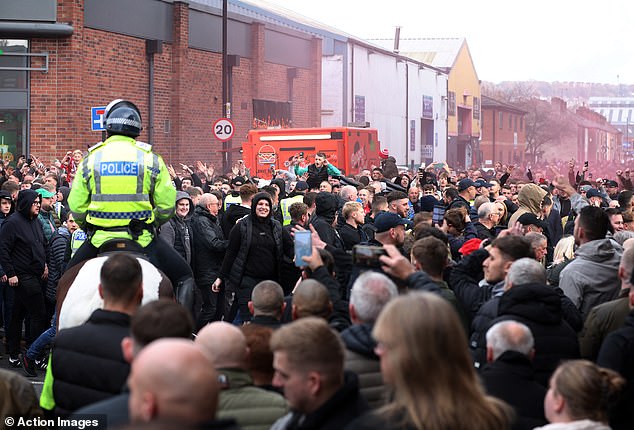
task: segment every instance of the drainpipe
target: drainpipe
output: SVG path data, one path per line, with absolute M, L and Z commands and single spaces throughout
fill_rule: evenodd
M 154 119 L 154 55 L 162 53 L 162 41 L 158 40 L 146 40 L 146 52 L 148 60 L 148 66 L 149 70 L 148 77 L 148 107 L 149 111 L 148 118 L 148 143 L 153 145 Z

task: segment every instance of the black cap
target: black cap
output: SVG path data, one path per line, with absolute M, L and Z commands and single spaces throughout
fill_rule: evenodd
M 472 186 L 476 186 L 475 182 L 472 180 L 468 178 L 467 178 L 460 180 L 458 183 L 458 191 L 460 192 L 465 190 Z
M 239 186 L 243 185 L 246 181 L 244 177 L 240 176 L 235 176 L 231 181 L 231 185 Z
M 376 232 L 379 233 L 385 232 L 397 226 L 402 225 L 407 229 L 411 229 L 413 225 L 411 221 L 403 218 L 396 214 L 389 212 L 384 212 L 377 215 L 374 221 L 374 227 L 376 228 Z
M 540 227 L 542 230 L 546 230 L 547 226 L 544 222 L 544 221 L 540 219 L 535 215 L 532 213 L 527 213 L 529 212 L 522 214 L 517 220 L 518 222 L 524 226 L 533 225 Z
M 483 179 L 477 179 L 479 180 L 475 181 L 474 186 L 478 188 L 479 187 L 485 187 L 489 188 L 493 186 L 488 182 Z
M 300 191 L 304 191 L 309 189 L 308 183 L 304 181 L 299 181 L 296 183 L 295 190 Z
M 595 189 L 596 188 L 592 188 L 586 191 L 586 198 L 597 197 L 603 198 L 599 190 Z

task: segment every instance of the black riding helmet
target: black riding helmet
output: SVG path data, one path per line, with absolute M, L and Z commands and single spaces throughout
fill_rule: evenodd
M 138 108 L 131 102 L 120 99 L 116 99 L 109 103 L 105 110 L 104 121 L 104 127 L 109 134 L 122 135 L 134 138 L 140 135 L 142 129 L 141 116 Z

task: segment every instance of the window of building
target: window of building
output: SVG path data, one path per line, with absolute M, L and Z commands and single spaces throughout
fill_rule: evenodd
M 0 67 L 6 69 L 0 71 L 0 158 L 7 164 L 14 165 L 19 155 L 27 153 L 28 131 L 28 90 L 29 86 L 28 73 L 25 69 L 29 67 L 29 61 L 26 55 L 29 50 L 28 40 L 6 39 L 0 39 Z
M 499 129 L 502 129 L 503 127 L 503 112 L 499 112 Z
M 26 68 L 28 65 L 28 57 L 20 54 L 26 54 L 28 51 L 28 40 L 0 39 L 0 67 L 18 68 Z M 7 90 L 26 89 L 28 84 L 27 79 L 27 72 L 24 70 L 0 70 L 0 90 Z
M 512 117 L 514 116 L 509 114 L 509 122 L 508 120 L 509 124 L 508 127 L 510 131 L 512 128 Z
M 524 125 L 523 116 L 521 116 L 520 119 L 520 126 L 519 131 L 523 131 Z

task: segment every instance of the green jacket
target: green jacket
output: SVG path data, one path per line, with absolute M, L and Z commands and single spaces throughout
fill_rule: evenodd
M 252 379 L 247 372 L 240 369 L 217 369 L 222 389 L 219 397 L 217 418 L 235 418 L 242 430 L 269 430 L 273 423 L 288 412 L 288 406 L 283 396 L 275 392 L 255 387 Z

